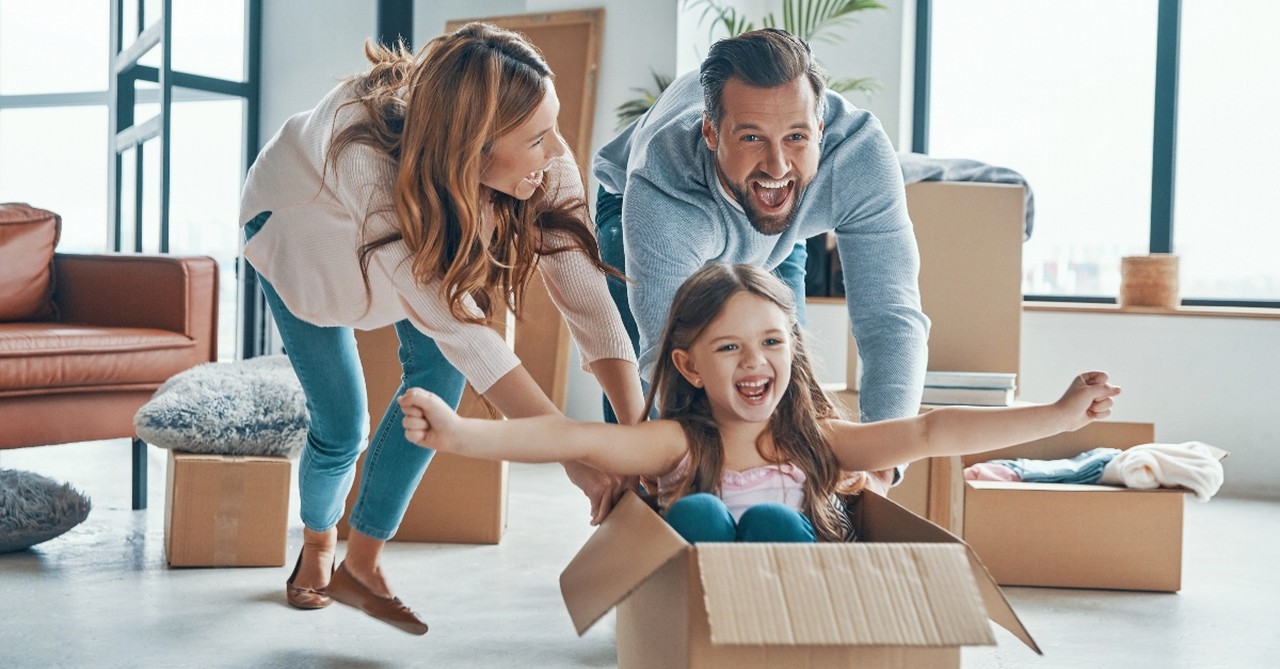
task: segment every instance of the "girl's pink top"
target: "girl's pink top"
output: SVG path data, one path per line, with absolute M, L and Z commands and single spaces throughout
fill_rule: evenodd
M 736 522 L 748 508 L 764 503 L 780 503 L 798 511 L 802 511 L 804 495 L 803 487 L 806 477 L 800 468 L 790 463 L 765 464 L 742 471 L 723 469 L 721 475 L 721 497 Z M 666 493 L 688 474 L 691 458 L 687 453 L 670 473 L 657 478 L 658 495 Z

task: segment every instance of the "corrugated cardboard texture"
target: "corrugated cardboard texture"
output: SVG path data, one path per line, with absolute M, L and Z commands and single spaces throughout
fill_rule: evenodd
M 995 644 L 962 544 L 742 544 L 702 544 L 696 548 L 712 642 L 718 644 L 941 646 Z
M 508 465 L 504 462 L 473 459 L 451 454 L 436 453 L 411 499 L 394 540 L 403 541 L 490 544 L 498 543 L 506 526 Z M 401 370 L 397 352 L 399 344 L 393 326 L 371 331 L 357 331 L 356 336 L 366 383 L 372 426 L 377 426 L 401 384 Z M 357 464 L 356 481 L 348 495 L 344 514 L 338 525 L 339 537 L 345 539 L 351 530 L 347 521 L 357 496 L 364 458 L 362 454 Z M 476 417 L 488 417 L 487 409 L 468 385 L 459 407 L 459 414 Z
M 176 567 L 252 566 L 284 566 L 291 470 L 290 460 L 280 457 L 203 455 L 170 451 L 166 479 L 165 544 L 168 565 Z
M 686 668 L 709 669 L 774 669 L 848 667 L 906 669 L 954 669 L 960 666 L 960 648 L 857 646 L 719 645 L 712 642 L 696 551 L 686 550 L 668 562 L 646 580 L 618 606 L 617 629 L 618 669 Z
M 1138 491 L 1112 487 L 969 481 L 966 502 L 965 537 L 990 570 L 998 583 L 1009 585 L 1174 591 L 1180 590 L 1184 492 L 1172 490 Z
M 862 541 L 894 543 L 952 543 L 965 545 L 971 570 L 983 598 L 983 602 L 989 618 L 1011 633 L 1038 654 L 1042 652 L 1021 621 L 975 551 L 959 538 L 942 528 L 910 512 L 888 499 L 871 492 L 863 491 L 850 509 Z

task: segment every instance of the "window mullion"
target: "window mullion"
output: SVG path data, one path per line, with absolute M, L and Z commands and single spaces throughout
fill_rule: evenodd
M 1179 44 L 1179 30 L 1182 0 L 1159 0 L 1153 139 L 1150 233 L 1149 250 L 1153 253 L 1172 253 L 1177 119 Z

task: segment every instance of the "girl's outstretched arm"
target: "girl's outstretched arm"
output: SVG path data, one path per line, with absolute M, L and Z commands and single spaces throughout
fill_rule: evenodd
M 1051 404 L 1004 407 L 942 407 L 914 417 L 864 424 L 833 420 L 826 423 L 827 438 L 843 468 L 850 470 L 877 470 L 932 456 L 961 455 L 988 451 L 1078 429 L 1093 421 L 1110 415 L 1114 396 L 1120 393 L 1120 388 L 1109 384 L 1106 372 L 1092 371 L 1077 376 L 1060 399 Z
M 675 467 L 688 448 L 685 434 L 677 422 L 663 420 L 647 421 L 634 425 L 615 425 L 603 423 L 574 421 L 558 414 L 508 420 L 473 419 L 461 417 L 437 396 L 419 388 L 409 388 L 398 401 L 405 415 L 403 425 L 408 439 L 419 446 L 478 458 L 533 463 L 581 461 L 608 473 L 624 476 L 657 476 L 668 472 Z

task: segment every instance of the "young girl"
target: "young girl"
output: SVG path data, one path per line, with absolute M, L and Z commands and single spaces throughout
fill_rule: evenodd
M 456 407 L 466 380 L 508 418 L 559 413 L 506 344 L 485 322 L 495 309 L 518 305 L 536 265 L 583 352 L 586 364 L 630 422 L 638 419 L 643 402 L 630 342 L 605 286 L 605 271 L 588 218 L 579 171 L 557 131 L 558 101 L 549 68 L 536 49 L 516 33 L 477 23 L 430 41 L 416 57 L 404 50 L 365 46 L 372 69 L 337 86 L 310 111 L 291 117 L 258 156 L 245 184 L 241 212 L 247 243 L 243 254 L 261 276 L 263 291 L 305 395 L 311 423 L 298 471 L 305 544 L 286 586 L 287 603 L 299 609 L 323 608 L 336 599 L 417 635 L 428 627 L 391 592 L 379 563 L 384 542 L 394 534 L 432 453 L 405 441 L 397 403 L 392 403 L 369 444 L 344 561 L 335 568 L 336 530 L 368 430 L 366 394 L 353 331 L 395 324 L 405 385 L 428 387 Z M 623 482 L 583 464 L 565 461 L 568 474 L 591 497 L 593 511 L 603 517 Z
M 407 439 L 420 445 L 477 457 L 533 462 L 580 459 L 608 472 L 651 478 L 666 520 L 689 541 L 839 541 L 851 537 L 839 493 L 855 492 L 859 485 L 842 486 L 843 472 L 878 470 L 925 457 L 980 452 L 1076 429 L 1110 414 L 1114 396 L 1120 392 L 1102 372 L 1087 372 L 1075 378 L 1063 396 L 1053 404 L 993 408 L 945 407 L 912 417 L 865 424 L 841 420 L 812 373 L 792 306 L 792 291 L 767 272 L 749 265 L 705 265 L 682 285 L 671 308 L 649 398 L 658 398 L 661 419 L 633 425 L 583 423 L 556 416 L 504 422 L 463 419 L 432 394 L 413 388 L 401 398 Z

